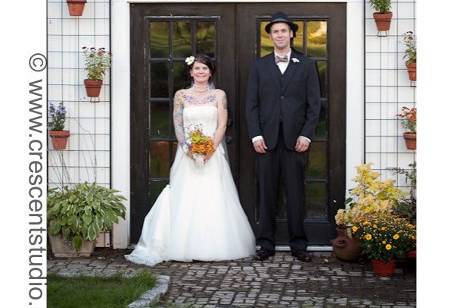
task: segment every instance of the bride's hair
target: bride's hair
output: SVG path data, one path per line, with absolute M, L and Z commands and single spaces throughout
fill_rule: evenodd
M 213 80 L 212 80 L 215 73 L 215 67 L 210 57 L 204 54 L 199 54 L 197 55 L 196 55 L 194 60 L 192 64 L 187 66 L 189 71 L 191 71 L 195 62 L 201 63 L 207 66 L 209 69 L 211 73 L 211 75 L 209 79 L 209 84 L 212 85 L 213 85 Z M 193 79 L 192 82 L 193 84 Z

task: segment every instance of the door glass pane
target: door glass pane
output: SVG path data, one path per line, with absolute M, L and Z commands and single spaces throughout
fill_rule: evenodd
M 170 114 L 169 101 L 162 102 L 150 102 L 150 131 L 151 137 L 160 138 L 167 138 L 169 135 Z
M 303 48 L 303 39 L 304 41 L 303 32 L 304 22 L 302 21 L 295 21 L 294 24 L 295 22 L 298 26 L 299 27 L 297 33 L 296 31 L 296 36 L 293 40 L 293 47 L 298 51 L 301 53 L 304 53 Z
M 327 74 L 327 61 L 317 61 L 317 66 L 319 75 L 320 85 L 321 97 L 322 97 L 326 98 L 327 96 L 328 83 Z
M 260 34 L 259 32 L 260 38 L 260 57 L 262 57 L 269 54 L 273 52 L 273 45 L 268 33 L 265 31 L 265 27 L 268 22 L 269 21 L 262 21 L 264 22 L 260 22 Z
M 150 177 L 169 177 L 170 164 L 169 153 L 170 153 L 169 148 L 169 141 L 150 141 L 150 159 L 149 163 L 150 171 Z
M 327 149 L 326 142 L 321 142 L 313 141 L 310 146 L 308 161 L 309 162 L 308 167 L 306 171 L 306 175 L 311 178 L 318 178 L 318 179 L 327 177 Z
M 190 22 L 182 21 L 178 21 L 173 23 L 172 43 L 173 53 L 174 57 L 187 57 L 192 55 L 191 38 L 191 31 Z
M 169 22 L 150 22 L 150 53 L 151 57 L 160 57 L 164 58 L 168 57 L 169 51 L 168 45 L 169 27 Z
M 307 184 L 305 184 L 305 191 L 306 213 L 306 217 L 311 218 L 324 218 L 327 214 L 327 210 L 326 206 L 327 202 L 327 184 L 324 182 L 310 182 Z
M 173 80 L 174 94 L 178 89 L 183 89 L 190 86 L 191 84 L 191 80 L 189 76 L 190 76 L 186 65 L 185 62 L 174 62 L 173 64 L 173 68 L 172 72 L 173 76 Z
M 168 183 L 168 180 L 158 180 L 154 181 L 150 181 L 149 184 L 148 201 L 149 205 L 151 205 L 152 206 L 161 192 Z
M 318 138 L 324 139 L 328 138 L 328 101 L 325 99 L 321 99 L 321 107 L 319 116 L 319 120 L 315 129 L 315 137 Z
M 216 31 L 214 22 L 198 22 L 197 25 L 196 40 L 197 38 L 197 54 L 205 54 L 212 58 L 215 58 L 215 43 Z
M 309 21 L 307 24 L 306 35 L 307 33 L 307 51 L 309 56 L 316 57 L 327 57 L 327 21 Z
M 165 62 L 161 63 L 157 62 L 158 63 L 151 63 L 151 97 L 165 98 L 169 98 L 168 87 L 168 64 Z

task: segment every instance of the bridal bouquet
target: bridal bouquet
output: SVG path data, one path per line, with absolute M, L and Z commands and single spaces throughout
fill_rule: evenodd
M 214 152 L 213 141 L 211 137 L 204 135 L 201 127 L 196 127 L 189 133 L 190 147 L 190 151 L 195 161 L 199 165 L 204 165 L 204 157 Z

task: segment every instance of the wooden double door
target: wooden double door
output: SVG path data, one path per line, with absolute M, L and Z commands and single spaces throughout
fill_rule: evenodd
M 345 167 L 346 31 L 346 3 L 288 3 L 282 4 L 200 3 L 194 4 L 131 4 L 131 133 L 131 179 L 130 224 L 131 242 L 136 243 L 140 235 L 144 219 L 162 189 L 169 181 L 169 170 L 175 156 L 176 142 L 172 119 L 173 96 L 176 90 L 189 86 L 190 82 L 184 61 L 186 57 L 200 53 L 210 55 L 216 66 L 215 85 L 226 92 L 229 105 L 229 118 L 226 137 L 231 167 L 242 205 L 254 230 L 259 222 L 257 184 L 255 173 L 255 157 L 247 132 L 245 120 L 245 101 L 248 73 L 254 59 L 272 52 L 272 45 L 264 28 L 273 13 L 283 11 L 299 25 L 299 30 L 292 43 L 294 48 L 316 60 L 321 83 L 322 107 L 315 137 L 311 145 L 305 183 L 305 229 L 310 245 L 327 245 L 335 234 L 334 214 L 343 204 L 345 189 Z M 288 234 L 286 224 L 286 198 L 281 190 L 277 215 L 277 245 L 288 245 Z

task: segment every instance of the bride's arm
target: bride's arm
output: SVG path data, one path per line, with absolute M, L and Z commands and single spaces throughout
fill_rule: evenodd
M 214 136 L 214 147 L 216 150 L 225 135 L 226 127 L 228 119 L 227 100 L 225 92 L 221 91 L 220 96 L 218 100 L 218 124 L 217 129 Z
M 183 98 L 180 90 L 175 93 L 174 101 L 173 116 L 174 127 L 175 129 L 175 133 L 178 143 L 178 145 L 187 155 L 189 151 L 188 146 L 186 143 L 184 130 L 183 117 L 183 111 L 184 107 Z

